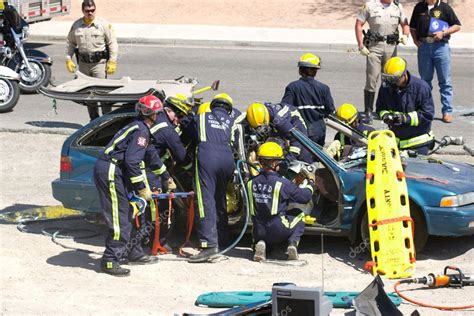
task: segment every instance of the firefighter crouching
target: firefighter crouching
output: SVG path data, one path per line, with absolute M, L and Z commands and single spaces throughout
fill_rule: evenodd
M 284 159 L 284 155 L 281 146 L 274 142 L 267 142 L 259 147 L 257 155 L 259 162 L 263 169 L 261 173 L 247 183 L 249 198 L 250 212 L 252 217 L 253 229 L 253 238 L 256 243 L 255 248 L 254 261 L 264 261 L 266 258 L 266 246 L 273 247 L 283 243 L 287 243 L 288 260 L 294 260 L 298 259 L 297 247 L 304 230 L 305 224 L 303 211 L 296 209 L 288 210 L 289 203 L 293 202 L 303 204 L 307 203 L 312 199 L 313 187 L 306 181 L 299 187 L 294 183 L 278 174 L 279 165 Z M 311 179 L 314 184 L 314 175 L 310 175 Z
M 128 193 L 135 191 L 141 197 L 149 201 L 152 197 L 152 193 L 146 183 L 140 167 L 143 161 L 158 174 L 162 174 L 164 166 L 159 158 L 152 161 L 146 161 L 145 157 L 157 157 L 154 147 L 150 146 L 150 128 L 156 118 L 157 113 L 163 110 L 162 102 L 154 96 L 145 96 L 139 100 L 136 106 L 138 117 L 119 131 L 107 145 L 104 152 L 97 161 L 94 170 L 94 181 L 99 193 L 100 201 L 108 231 L 105 243 L 106 247 L 101 262 L 101 271 L 116 276 L 128 276 L 131 270 L 120 267 L 121 262 L 128 259 L 128 264 L 149 264 L 158 262 L 158 258 L 145 255 L 141 246 L 141 242 L 136 235 L 136 231 L 132 223 L 133 209 L 129 201 Z
M 430 130 L 434 115 L 434 104 L 430 88 L 427 83 L 419 78 L 412 75 L 407 69 L 407 64 L 405 60 L 399 57 L 393 57 L 387 61 L 384 67 L 382 76 L 383 84 L 380 88 L 376 106 L 376 110 L 381 118 L 395 134 L 400 150 L 411 150 L 421 154 L 428 154 L 429 150 L 433 148 L 434 144 L 434 133 Z

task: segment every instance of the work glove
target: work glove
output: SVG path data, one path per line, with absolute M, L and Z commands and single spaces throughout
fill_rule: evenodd
M 407 45 L 408 41 L 408 35 L 403 34 L 400 38 L 399 40 L 401 44 L 402 43 L 403 45 Z
M 403 125 L 407 123 L 408 122 L 408 118 L 406 114 L 398 113 L 394 114 L 393 115 L 393 120 L 392 124 L 395 125 Z
M 328 147 L 325 151 L 333 158 L 337 156 L 341 150 L 341 144 L 339 140 L 334 140 Z
M 111 74 L 115 73 L 117 66 L 116 61 L 110 60 L 109 60 L 106 65 L 106 70 L 107 74 L 111 75 Z
M 176 190 L 177 187 L 172 177 L 170 177 L 167 181 L 167 193 L 169 193 L 175 190 Z
M 76 66 L 73 61 L 69 58 L 67 59 L 66 60 L 66 66 L 67 70 L 71 73 L 74 73 L 75 72 Z
M 139 196 L 147 201 L 153 200 L 152 199 L 152 191 L 147 187 L 137 191 Z
M 370 52 L 368 48 L 364 46 L 363 47 L 359 49 L 359 51 L 361 55 L 366 57 L 369 56 Z

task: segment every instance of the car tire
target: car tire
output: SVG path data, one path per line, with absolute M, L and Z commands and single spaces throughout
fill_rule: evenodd
M 415 229 L 415 233 L 414 240 L 416 253 L 421 252 L 425 246 L 429 236 L 428 233 L 425 220 L 423 214 L 417 205 L 410 200 L 410 213 L 412 218 L 414 222 Z M 367 210 L 363 210 L 364 213 L 359 224 L 360 237 L 362 242 L 366 240 L 370 240 L 368 225 L 368 219 Z

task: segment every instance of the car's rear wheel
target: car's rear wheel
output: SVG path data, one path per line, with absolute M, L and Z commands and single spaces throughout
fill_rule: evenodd
M 415 249 L 417 253 L 421 252 L 426 244 L 429 236 L 428 233 L 425 220 L 423 214 L 417 205 L 410 200 L 410 213 L 412 218 L 414 222 L 415 229 L 414 236 Z M 367 211 L 364 211 L 364 215 L 363 215 L 359 225 L 360 236 L 362 241 L 368 240 L 369 242 L 370 238 L 368 227 L 368 218 Z

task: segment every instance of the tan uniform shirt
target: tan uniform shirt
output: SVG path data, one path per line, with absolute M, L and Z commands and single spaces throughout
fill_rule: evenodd
M 401 4 L 396 5 L 393 1 L 390 5 L 386 7 L 378 0 L 373 0 L 367 2 L 361 9 L 357 17 L 357 19 L 363 23 L 368 22 L 370 30 L 377 33 L 381 36 L 385 36 L 393 34 L 397 31 L 398 25 L 402 23 L 408 19 L 403 12 L 403 8 Z
M 108 48 L 110 56 L 108 60 L 117 61 L 118 47 L 116 36 L 111 24 L 105 20 L 97 16 L 94 21 L 89 25 L 85 24 L 84 19 L 82 18 L 75 21 L 70 30 L 67 39 L 67 57 L 72 57 L 76 48 L 78 49 L 80 53 L 89 54 L 104 51 Z

